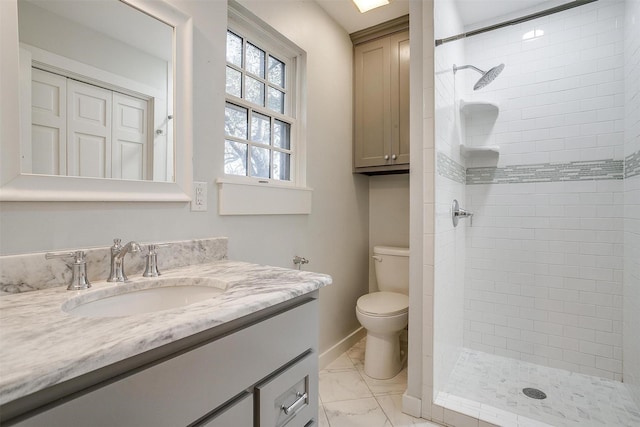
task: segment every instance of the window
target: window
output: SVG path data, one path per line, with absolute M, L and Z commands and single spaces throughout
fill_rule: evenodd
M 305 88 L 306 53 L 234 0 L 228 0 L 228 26 L 226 36 L 226 85 L 225 108 L 224 176 L 217 180 L 219 188 L 218 211 L 220 215 L 310 214 L 312 189 L 306 187 Z
M 296 183 L 296 142 L 293 138 L 296 134 L 295 89 L 295 57 L 288 57 L 271 49 L 268 42 L 251 37 L 236 29 L 229 29 L 227 33 L 226 48 L 226 88 L 224 172 L 228 175 L 235 175 L 257 178 L 260 182 L 273 180 L 281 182 Z

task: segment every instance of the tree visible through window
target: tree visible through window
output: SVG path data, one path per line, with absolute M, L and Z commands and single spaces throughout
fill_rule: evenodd
M 226 50 L 226 87 L 227 99 L 225 109 L 225 143 L 224 170 L 226 174 L 284 181 L 292 181 L 292 127 L 295 122 L 289 110 L 291 92 L 287 86 L 288 65 L 285 58 L 278 57 L 234 31 L 228 31 Z

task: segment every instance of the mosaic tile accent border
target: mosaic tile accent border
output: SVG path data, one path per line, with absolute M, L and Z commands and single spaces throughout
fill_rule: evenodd
M 462 184 L 464 184 L 467 182 L 466 171 L 464 167 L 453 160 L 443 153 L 437 151 L 437 170 L 438 174 L 442 176 Z
M 606 159 L 593 161 L 579 161 L 564 163 L 549 163 L 525 165 L 517 165 L 502 167 L 490 167 L 468 168 L 466 172 L 466 185 L 481 184 L 499 184 L 522 183 L 578 181 L 601 180 L 616 180 L 624 178 L 623 160 Z
M 625 158 L 625 170 L 624 177 L 629 178 L 635 176 L 640 175 L 640 150 L 639 150 Z

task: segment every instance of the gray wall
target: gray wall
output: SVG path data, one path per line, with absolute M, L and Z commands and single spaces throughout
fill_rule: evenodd
M 377 245 L 405 247 L 409 247 L 409 174 L 370 176 L 369 181 L 369 254 L 373 256 L 373 247 Z M 369 257 L 369 291 L 378 291 L 373 261 Z

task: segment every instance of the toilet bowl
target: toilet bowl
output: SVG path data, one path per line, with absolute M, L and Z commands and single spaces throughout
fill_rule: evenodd
M 372 378 L 381 379 L 393 378 L 402 368 L 403 362 L 400 351 L 400 343 L 399 338 L 400 332 L 408 325 L 408 296 L 391 292 L 376 292 L 362 296 L 358 300 L 356 310 L 357 319 L 367 331 L 365 354 L 365 373 Z
M 356 307 L 356 315 L 358 320 L 367 332 L 364 370 L 367 375 L 376 379 L 388 379 L 396 375 L 402 368 L 405 359 L 401 356 L 399 335 L 408 323 L 408 312 L 409 300 L 408 296 L 409 252 L 407 248 L 376 246 L 373 252 L 375 265 L 376 277 L 380 291 L 364 295 L 358 299 Z

